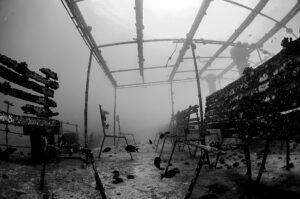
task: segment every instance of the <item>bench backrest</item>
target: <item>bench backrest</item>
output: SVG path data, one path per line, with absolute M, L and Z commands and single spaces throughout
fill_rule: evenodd
M 199 106 L 197 105 L 193 105 L 195 106 L 190 106 L 186 109 L 182 111 L 178 111 L 174 118 L 175 120 L 175 132 L 177 135 L 181 135 L 186 134 L 196 133 L 200 132 L 200 123 L 198 110 Z
M 109 113 L 109 112 L 104 110 L 100 104 L 99 106 L 100 114 L 100 118 L 103 131 L 103 134 L 106 135 L 106 129 L 110 128 L 109 127 L 109 126 L 106 115 L 110 114 Z
M 273 128 L 278 128 L 284 124 L 298 123 L 299 119 L 299 114 L 300 100 L 300 41 L 299 39 L 292 42 L 279 53 L 265 63 L 254 69 L 247 69 L 242 77 L 216 92 L 206 98 L 205 121 L 206 127 L 214 129 L 237 128 L 253 126 L 256 127 L 263 126 L 268 129 Z

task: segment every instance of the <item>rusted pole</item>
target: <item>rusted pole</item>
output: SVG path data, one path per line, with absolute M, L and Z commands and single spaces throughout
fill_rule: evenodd
M 85 99 L 84 116 L 84 140 L 85 148 L 89 147 L 87 145 L 87 133 L 88 117 L 88 100 L 89 86 L 90 72 L 92 60 L 93 50 L 92 48 L 90 51 L 89 61 L 88 64 L 87 75 L 86 86 L 85 95 Z
M 171 106 L 172 110 L 171 121 L 172 129 L 174 132 L 174 119 L 173 121 L 174 117 L 173 119 L 174 115 L 174 98 L 173 85 L 172 80 L 170 84 L 171 94 Z
M 200 111 L 201 128 L 203 129 L 204 125 L 203 114 L 202 97 L 201 92 L 201 87 L 199 77 L 197 63 L 195 53 L 194 49 L 195 51 L 196 45 L 193 43 L 191 43 L 191 47 L 192 51 L 194 64 L 195 68 L 195 71 L 197 83 L 198 95 Z
M 116 107 L 117 93 L 117 89 L 115 86 L 114 95 L 114 146 L 116 146 L 115 140 L 116 136 L 115 138 L 116 134 Z

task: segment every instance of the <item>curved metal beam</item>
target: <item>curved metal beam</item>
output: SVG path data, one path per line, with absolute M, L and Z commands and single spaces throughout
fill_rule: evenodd
M 189 47 L 196 32 L 202 20 L 206 14 L 206 12 L 212 0 L 203 0 L 202 4 L 192 25 L 189 32 L 186 37 L 186 39 L 183 44 L 182 48 L 179 52 L 179 57 L 178 55 L 177 59 L 175 63 L 175 66 L 172 71 L 169 77 L 168 81 L 172 81 L 179 66 L 186 52 Z
M 248 10 L 252 11 L 253 9 L 249 7 L 239 3 L 229 0 L 222 0 L 228 3 L 230 3 L 240 7 L 242 7 Z M 258 14 L 266 18 L 275 22 L 276 23 L 280 23 L 280 22 L 272 17 L 265 14 L 261 12 L 258 13 Z M 297 37 L 294 33 L 291 33 L 296 39 Z M 283 27 L 288 28 L 286 25 L 283 25 Z
M 234 42 L 229 43 L 225 41 L 215 40 L 197 39 L 193 39 L 191 40 L 195 43 L 200 43 L 205 45 L 206 44 L 211 44 L 222 45 L 227 44 L 231 46 L 235 46 L 237 44 Z M 169 42 L 180 43 L 184 43 L 185 39 L 183 38 L 165 38 L 161 39 L 153 39 L 143 40 L 143 43 L 150 42 Z M 132 41 L 128 41 L 112 43 L 108 44 L 98 45 L 97 48 L 111 47 L 114 46 L 129 44 L 133 44 L 137 43 L 137 40 L 135 39 Z M 250 46 L 246 46 L 244 47 L 248 47 Z
M 292 9 L 288 12 L 286 16 L 279 21 L 281 22 L 276 23 L 276 25 L 267 33 L 258 41 L 257 41 L 255 45 L 257 46 L 261 46 L 271 37 L 280 30 L 283 26 L 284 25 L 288 23 L 300 10 L 300 1 L 298 0 L 297 2 Z M 235 64 L 233 61 L 229 66 L 226 67 L 224 71 L 223 71 L 217 76 L 220 77 L 221 77 L 226 73 L 232 68 L 236 65 Z M 251 53 L 256 49 L 251 49 L 250 48 L 249 53 Z
M 229 43 L 234 42 L 239 36 L 249 25 L 255 18 L 259 12 L 263 9 L 268 2 L 270 0 L 260 0 L 259 2 L 252 11 L 246 18 L 242 23 L 234 32 L 229 38 L 227 41 Z M 224 45 L 220 47 L 210 60 L 203 66 L 199 72 L 199 75 L 201 75 L 215 60 L 229 45 L 228 44 L 224 44 Z
M 140 75 L 142 76 L 143 82 L 144 80 L 144 73 L 143 69 L 144 65 L 143 46 L 143 28 L 144 30 L 143 21 L 143 0 L 135 0 L 135 4 L 136 20 L 136 26 L 137 40 L 138 56 L 138 60 L 140 72 Z
M 70 0 L 61 0 L 61 1 L 69 16 L 79 32 L 84 41 L 90 50 L 93 51 L 93 55 L 95 59 L 98 63 L 101 68 L 112 84 L 115 88 L 117 85 L 117 83 L 111 74 L 105 60 L 104 59 L 102 55 L 100 50 L 97 47 L 97 45 L 90 31 L 90 27 L 88 26 L 87 25 L 77 4 Z

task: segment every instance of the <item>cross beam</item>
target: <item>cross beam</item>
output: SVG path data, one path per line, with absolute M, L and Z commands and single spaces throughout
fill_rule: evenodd
M 178 69 L 181 62 L 182 61 L 185 54 L 190 45 L 195 34 L 204 16 L 205 14 L 206 16 L 206 12 L 212 0 L 203 0 L 202 4 L 193 23 L 191 28 L 190 29 L 189 33 L 188 33 L 184 42 L 182 48 L 179 52 L 179 57 L 178 55 L 177 59 L 175 63 L 175 66 L 172 71 L 169 77 L 168 81 L 170 81 L 171 82 L 174 78 L 175 74 Z
M 264 43 L 275 34 L 285 25 L 300 11 L 300 1 L 298 0 L 296 4 L 294 6 L 288 13 L 284 18 L 277 23 L 275 25 L 270 31 L 263 36 L 260 40 L 256 42 L 256 46 L 263 46 Z M 233 62 L 223 70 L 218 76 L 219 77 L 221 77 L 235 66 L 235 63 Z M 250 48 L 249 53 L 251 53 L 256 49 L 251 49 Z
M 140 74 L 142 77 L 144 83 L 144 74 L 143 69 L 144 65 L 143 48 L 143 28 L 144 30 L 143 21 L 143 0 L 135 0 L 135 4 L 136 20 L 136 26 L 137 40 L 138 56 L 139 62 L 138 60 L 139 66 Z
M 200 43 L 205 45 L 206 44 L 211 44 L 222 45 L 227 43 L 227 44 L 231 46 L 235 46 L 237 44 L 235 43 L 229 43 L 225 41 L 215 40 L 209 40 L 201 38 L 202 39 L 193 39 L 191 40 L 195 43 Z M 151 39 L 143 40 L 143 43 L 148 42 L 167 42 L 180 43 L 184 43 L 185 39 L 183 38 L 165 38 L 161 39 Z M 99 45 L 96 47 L 99 48 L 110 47 L 115 46 L 129 44 L 135 44 L 137 43 L 137 39 L 133 38 L 135 39 L 132 41 L 128 41 L 112 43 L 107 44 Z M 248 44 L 247 46 L 244 46 L 248 48 L 249 48 Z M 253 45 L 249 46 L 252 47 L 252 46 Z
M 167 68 L 164 64 L 164 66 L 156 66 L 148 67 L 144 67 L 144 70 L 158 69 L 162 69 L 174 67 L 176 65 L 168 65 Z M 135 71 L 139 70 L 139 68 L 131 68 L 131 69 L 115 70 L 110 72 L 113 73 L 128 72 Z
M 196 78 L 186 78 L 182 79 L 175 79 L 170 82 L 171 81 L 155 81 L 151 82 L 137 83 L 130 84 L 118 85 L 117 89 L 131 88 L 136 87 L 142 87 L 151 86 L 167 84 L 176 83 L 187 82 L 191 82 L 196 81 Z M 237 79 L 232 78 L 221 78 L 224 80 L 228 80 L 233 81 Z M 205 79 L 200 77 L 201 80 L 203 80 Z
M 227 41 L 227 43 L 231 43 L 235 41 L 238 37 L 248 26 L 254 19 L 257 15 L 265 6 L 269 0 L 260 0 L 258 4 L 256 6 L 252 11 L 242 23 L 234 32 L 229 38 Z M 227 44 L 223 44 L 225 45 L 222 45 L 208 62 L 203 66 L 199 72 L 200 75 L 206 70 L 225 49 L 230 45 Z

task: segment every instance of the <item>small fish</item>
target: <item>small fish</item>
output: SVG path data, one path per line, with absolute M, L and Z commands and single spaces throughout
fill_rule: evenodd
M 161 158 L 160 157 L 156 157 L 154 160 L 154 164 L 156 168 L 161 169 L 160 165 L 161 163 Z
M 189 165 L 191 163 L 188 162 L 184 162 L 184 165 Z
M 102 152 L 107 152 L 111 151 L 111 148 L 110 147 L 106 147 Z
M 2 178 L 4 179 L 8 179 L 8 176 L 6 174 L 2 174 Z
M 127 175 L 127 179 L 134 179 L 135 178 L 134 175 L 129 175 L 131 174 Z
M 165 136 L 170 134 L 170 132 L 168 130 L 167 132 L 160 134 L 159 138 L 160 136 L 160 139 L 163 139 Z
M 127 145 L 125 148 L 126 151 L 129 152 L 138 152 L 138 148 L 132 145 Z
M 150 139 L 149 138 L 149 143 L 152 144 L 152 140 Z
M 170 170 L 163 174 L 161 174 L 161 179 L 166 178 L 174 178 L 172 177 L 176 176 L 177 173 L 181 173 L 180 172 L 178 168 L 174 168 Z
M 232 166 L 235 168 L 239 166 L 239 162 L 235 162 L 235 164 L 234 162 Z
M 113 181 L 111 182 L 114 184 L 118 184 L 124 181 L 122 178 L 119 177 L 117 178 Z

